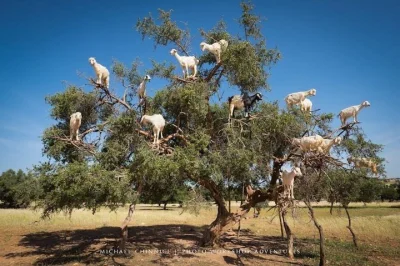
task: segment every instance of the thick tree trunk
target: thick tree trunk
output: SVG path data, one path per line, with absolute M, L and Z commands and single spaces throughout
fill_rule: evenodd
M 333 204 L 334 204 L 332 200 L 330 208 L 330 214 L 332 215 L 333 208 Z
M 210 224 L 203 234 L 202 246 L 211 246 L 216 247 L 220 245 L 220 238 L 223 233 L 230 229 L 244 217 L 245 217 L 252 207 L 254 207 L 256 203 L 264 201 L 268 199 L 270 200 L 274 197 L 272 191 L 262 192 L 259 190 L 253 190 L 249 185 L 247 188 L 248 199 L 249 201 L 242 205 L 238 211 L 233 214 L 229 212 L 226 208 L 222 195 L 218 189 L 215 183 L 211 180 L 203 180 L 199 182 L 199 183 L 209 190 L 211 193 L 218 206 L 218 212 L 217 217 L 214 222 Z
M 214 247 L 219 246 L 220 237 L 224 231 L 225 227 L 230 223 L 230 219 L 232 216 L 226 208 L 224 200 L 221 193 L 218 189 L 215 183 L 211 180 L 203 180 L 199 183 L 209 190 L 211 194 L 218 206 L 218 213 L 216 219 L 208 227 L 203 234 L 202 246 L 210 246 Z
M 316 228 L 318 229 L 320 238 L 320 260 L 319 265 L 322 266 L 326 265 L 325 251 L 324 242 L 324 235 L 322 226 L 319 224 L 315 217 L 313 209 L 309 201 L 305 201 L 305 203 L 308 208 L 312 219 Z
M 231 214 L 227 211 L 225 207 L 221 208 L 222 207 L 218 207 L 218 212 L 217 217 L 209 227 L 204 231 L 203 235 L 202 246 L 205 246 L 216 247 L 220 246 L 220 238 L 223 233 L 224 233 L 226 227 L 230 222 L 231 217 L 232 219 L 232 214 Z
M 357 239 L 355 234 L 353 230 L 352 231 L 351 222 L 351 218 L 348 211 L 348 207 L 347 205 L 343 205 L 347 215 L 349 224 L 347 227 L 351 233 L 352 234 L 353 242 L 356 248 L 358 248 Z
M 166 207 L 168 202 L 166 201 L 165 201 L 163 206 L 163 210 L 164 210 L 168 209 Z

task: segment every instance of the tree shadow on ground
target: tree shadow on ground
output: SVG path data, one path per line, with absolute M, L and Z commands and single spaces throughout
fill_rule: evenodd
M 43 232 L 31 233 L 23 236 L 18 245 L 30 249 L 22 252 L 13 252 L 5 255 L 6 258 L 17 258 L 30 257 L 38 258 L 31 264 L 42 265 L 65 264 L 74 262 L 78 262 L 88 264 L 95 264 L 111 260 L 115 257 L 131 257 L 137 252 L 142 254 L 146 254 L 146 250 L 181 250 L 187 248 L 196 244 L 201 237 L 201 227 L 173 224 L 175 225 L 143 226 L 137 226 L 129 228 L 129 235 L 128 244 L 126 250 L 120 250 L 118 246 L 119 245 L 120 227 L 104 227 L 93 229 L 71 230 L 66 230 L 51 232 Z M 166 254 L 160 253 L 160 257 L 173 256 L 173 254 Z M 184 244 L 179 244 L 182 239 Z
M 143 226 L 134 226 L 129 228 L 129 237 L 126 249 L 122 251 L 119 246 L 120 227 L 103 227 L 94 229 L 68 230 L 31 233 L 23 236 L 18 245 L 27 249 L 21 252 L 12 252 L 5 255 L 6 259 L 37 265 L 59 265 L 71 263 L 98 264 L 107 265 L 122 265 L 136 263 L 145 257 L 152 264 L 167 264 L 178 257 L 183 260 L 195 258 L 199 260 L 209 257 L 199 254 L 182 252 L 186 250 L 202 250 L 211 253 L 213 249 L 203 249 L 199 247 L 204 227 L 179 224 L 171 224 L 167 225 Z M 218 255 L 228 264 L 232 264 L 253 261 L 279 262 L 286 259 L 283 253 L 276 256 L 266 256 L 272 250 L 286 250 L 286 241 L 279 237 L 274 237 L 255 235 L 250 231 L 242 231 L 240 238 L 236 238 L 236 233 L 232 231 L 223 236 L 224 250 L 228 251 L 232 256 Z M 252 251 L 245 253 L 240 251 L 245 249 Z

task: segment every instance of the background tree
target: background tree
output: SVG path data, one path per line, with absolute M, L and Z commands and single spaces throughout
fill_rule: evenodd
M 28 207 L 31 201 L 31 197 L 33 181 L 30 175 L 26 174 L 21 170 L 16 171 L 10 169 L 0 174 L 0 208 L 23 208 Z
M 395 185 L 385 185 L 382 190 L 381 198 L 384 202 L 384 200 L 388 200 L 390 202 L 394 201 L 399 199 L 399 194 L 397 190 L 397 186 Z

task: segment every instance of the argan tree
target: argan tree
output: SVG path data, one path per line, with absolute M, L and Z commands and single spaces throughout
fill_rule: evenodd
M 114 88 L 107 89 L 89 77 L 85 77 L 91 85 L 88 90 L 69 85 L 64 92 L 45 98 L 51 106 L 51 115 L 58 123 L 45 130 L 43 137 L 44 153 L 50 158 L 50 162 L 36 168 L 35 172 L 42 188 L 38 201 L 46 216 L 59 211 L 71 212 L 74 208 L 88 208 L 95 212 L 98 207 L 105 204 L 113 209 L 124 203 L 130 203 L 128 215 L 122 226 L 123 247 L 127 238 L 127 228 L 141 195 L 156 193 L 160 189 L 168 189 L 165 180 L 173 184 L 190 183 L 205 188 L 217 205 L 216 218 L 204 232 L 202 244 L 206 246 L 219 246 L 221 234 L 236 224 L 258 203 L 266 200 L 277 201 L 283 190 L 277 183 L 282 166 L 286 163 L 297 163 L 308 169 L 307 173 L 321 175 L 326 168 L 344 167 L 338 160 L 328 155 L 308 154 L 299 153 L 291 144 L 291 138 L 317 134 L 328 137 L 346 132 L 351 136 L 354 125 L 337 133 L 329 127 L 333 114 L 304 114 L 295 108 L 290 111 L 281 110 L 277 103 L 265 101 L 270 90 L 268 84 L 269 70 L 281 57 L 279 50 L 266 46 L 266 40 L 261 31 L 261 18 L 253 13 L 253 7 L 250 3 L 241 2 L 242 14 L 238 21 L 241 32 L 228 33 L 225 21 L 218 21 L 213 29 L 200 29 L 199 33 L 208 44 L 224 39 L 229 43 L 218 64 L 212 54 L 206 52 L 199 57 L 199 75 L 184 79 L 176 74 L 181 72 L 178 62 L 172 56 L 170 62 L 160 62 L 153 58 L 150 68 L 142 71 L 140 61 L 135 60 L 129 68 L 116 60 L 112 66 L 113 78 L 118 81 L 125 94 L 117 95 Z M 136 28 L 145 42 L 152 42 L 157 53 L 166 53 L 175 48 L 181 55 L 192 55 L 191 34 L 187 29 L 182 29 L 171 18 L 171 11 L 159 10 L 159 17 L 148 16 L 137 20 Z M 264 92 L 264 101 L 256 105 L 250 117 L 246 119 L 239 111 L 229 124 L 228 117 L 227 95 L 221 96 L 230 87 L 244 93 Z M 158 144 L 153 145 L 150 130 L 138 122 L 143 114 L 162 114 L 167 122 L 163 135 Z M 158 90 L 153 97 L 146 97 L 139 105 L 135 90 L 146 73 L 154 79 L 162 79 L 166 85 Z M 245 184 L 246 200 L 236 212 L 231 212 L 225 201 L 230 187 L 239 187 Z M 77 111 L 81 112 L 83 117 L 80 133 L 81 141 L 71 141 L 68 135 L 69 115 Z M 269 185 L 265 191 L 252 186 L 261 180 Z M 346 151 L 351 154 L 357 149 L 356 143 L 354 149 Z

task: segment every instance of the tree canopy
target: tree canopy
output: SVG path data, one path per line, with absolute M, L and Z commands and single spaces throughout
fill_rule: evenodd
M 237 21 L 241 27 L 242 32 L 228 32 L 225 21 L 218 21 L 214 27 L 208 30 L 200 29 L 199 33 L 208 44 L 225 38 L 229 44 L 219 64 L 211 53 L 204 53 L 199 58 L 199 73 L 196 78 L 184 79 L 176 76 L 178 63 L 173 57 L 170 62 L 151 61 L 151 67 L 142 72 L 140 61 L 134 60 L 130 68 L 115 60 L 111 69 L 114 77 L 125 91 L 123 95 L 117 95 L 113 88 L 108 89 L 87 77 L 92 85 L 89 89 L 70 85 L 62 92 L 46 97 L 46 101 L 51 107 L 51 117 L 57 122 L 43 133 L 44 154 L 49 157 L 49 162 L 36 167 L 33 172 L 37 179 L 42 192 L 37 196 L 38 206 L 43 207 L 45 217 L 59 211 L 71 212 L 75 208 L 90 208 L 94 213 L 99 206 L 106 205 L 113 208 L 126 203 L 135 203 L 140 195 L 150 195 L 161 191 L 172 191 L 186 184 L 193 188 L 200 186 L 208 190 L 218 207 L 217 218 L 204 233 L 203 245 L 218 245 L 220 235 L 243 218 L 256 203 L 268 200 L 277 200 L 277 195 L 282 192 L 282 187 L 277 184 L 283 164 L 301 166 L 304 176 L 295 183 L 301 200 L 319 200 L 330 197 L 337 202 L 347 202 L 355 199 L 349 193 L 372 173 L 365 169 L 354 169 L 345 163 L 345 158 L 350 155 L 372 158 L 379 164 L 379 174 L 384 173 L 383 159 L 378 156 L 383 147 L 369 141 L 358 124 L 351 124 L 339 129 L 332 129 L 333 114 L 320 112 L 304 113 L 297 108 L 289 110 L 280 107 L 277 102 L 263 101 L 255 106 L 249 119 L 239 114 L 229 123 L 226 99 L 219 99 L 219 95 L 229 87 L 236 88 L 243 93 L 263 92 L 270 93 L 268 82 L 270 68 L 280 60 L 282 54 L 275 48 L 267 47 L 266 40 L 260 27 L 262 19 L 254 13 L 253 4 L 246 2 L 241 2 L 242 14 Z M 158 17 L 149 16 L 138 19 L 135 28 L 146 42 L 152 41 L 158 52 L 167 53 L 172 47 L 189 56 L 191 34 L 188 29 L 181 29 L 173 19 L 172 11 L 158 10 Z M 291 139 L 316 134 L 329 138 L 341 135 L 345 140 L 328 155 L 301 152 L 291 145 Z M 157 145 L 152 145 L 152 133 L 138 122 L 143 114 L 162 114 L 167 122 L 163 133 L 164 137 Z M 136 89 L 146 74 L 165 81 L 166 85 L 142 103 L 137 102 Z M 236 214 L 228 211 L 225 201 L 225 196 L 230 187 L 245 184 L 248 198 Z M 69 116 L 76 111 L 81 112 L 83 117 L 80 132 L 81 141 L 69 140 Z M 264 188 L 253 188 L 255 184 L 262 184 Z

